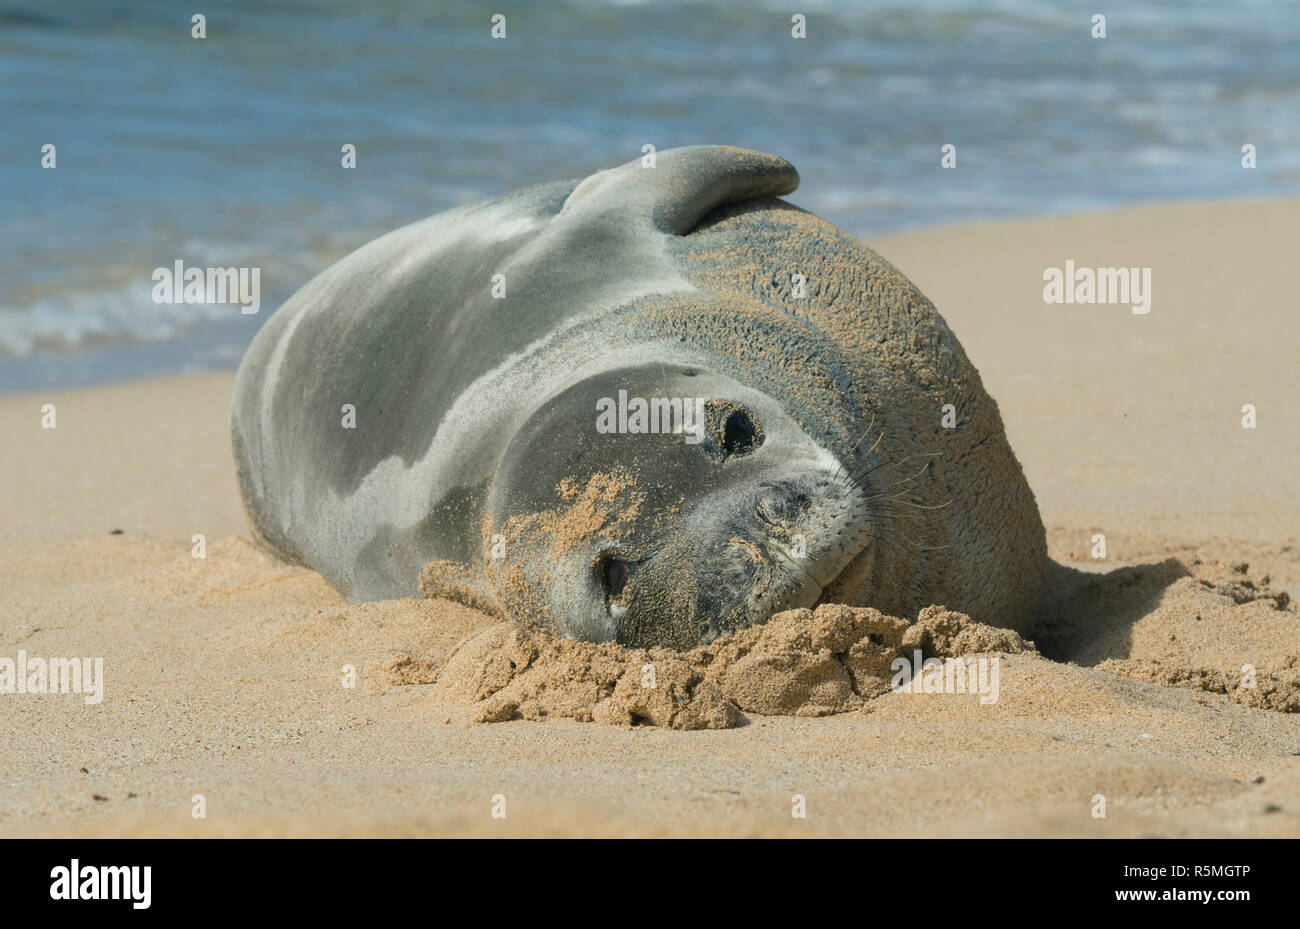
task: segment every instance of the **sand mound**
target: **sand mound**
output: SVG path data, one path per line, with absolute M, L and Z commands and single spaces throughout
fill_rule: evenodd
M 1236 701 L 1250 707 L 1287 712 L 1300 712 L 1300 661 L 1289 656 L 1273 666 L 1255 668 L 1253 674 L 1230 673 L 1207 668 L 1192 668 L 1166 665 L 1158 660 L 1109 659 L 1097 665 L 1097 669 L 1164 686 L 1185 687 L 1213 693 L 1226 694 Z
M 464 643 L 437 676 L 433 702 L 453 709 L 452 716 L 467 722 L 562 718 L 619 725 L 651 724 L 674 729 L 728 728 L 738 724 L 742 712 L 763 715 L 821 716 L 854 710 L 890 689 L 891 663 L 898 657 L 946 658 L 984 652 L 1037 653 L 1017 633 L 987 626 L 938 606 L 923 610 L 915 624 L 868 609 L 825 605 L 780 613 L 763 625 L 746 629 L 683 653 L 664 649 L 625 649 L 611 643 L 593 644 L 525 633 L 508 623 L 492 627 Z M 395 681 L 403 678 L 407 665 L 393 669 Z
M 530 635 L 507 623 L 486 630 L 462 645 L 439 675 L 434 702 L 471 708 L 467 721 L 494 722 L 518 718 L 533 719 L 558 718 L 628 724 L 647 722 L 670 729 L 727 728 L 735 725 L 738 717 L 715 683 L 706 681 L 693 665 L 668 652 L 623 649 L 610 643 L 595 644 Z M 651 686 L 642 686 L 643 677 Z
M 1046 656 L 1147 682 L 1224 694 L 1248 707 L 1300 713 L 1300 619 L 1285 592 L 1271 590 L 1268 575 L 1252 577 L 1246 563 L 1206 560 L 1192 556 L 1112 571 L 1102 576 L 1058 568 L 1054 601 L 1036 638 Z
M 765 624 L 740 631 L 686 652 L 561 640 L 502 622 L 465 641 L 444 665 L 402 654 L 387 670 L 392 683 L 436 683 L 433 700 L 462 723 L 561 718 L 626 726 L 644 724 L 677 729 L 730 728 L 746 713 L 767 716 L 825 716 L 857 710 L 891 689 L 895 659 L 955 658 L 986 653 L 1039 655 L 1033 644 L 1012 631 L 989 626 L 939 606 L 928 607 L 911 623 L 870 609 L 825 605 L 780 613 Z M 1203 560 L 1192 556 L 1098 574 L 1056 566 L 1048 610 L 1035 634 L 1047 658 L 1154 684 L 1222 694 L 1246 706 L 1285 712 L 1300 712 L 1300 624 L 1286 594 L 1270 590 L 1268 576 L 1252 577 L 1246 564 Z

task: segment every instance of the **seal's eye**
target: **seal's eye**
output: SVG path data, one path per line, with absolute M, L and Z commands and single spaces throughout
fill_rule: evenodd
M 743 408 L 731 411 L 724 423 L 722 433 L 722 450 L 725 457 L 741 455 L 753 450 L 757 443 L 757 430 L 748 413 Z
M 616 559 L 607 559 L 600 564 L 600 573 L 607 598 L 611 600 L 617 600 L 622 596 L 631 573 L 631 565 L 626 562 Z

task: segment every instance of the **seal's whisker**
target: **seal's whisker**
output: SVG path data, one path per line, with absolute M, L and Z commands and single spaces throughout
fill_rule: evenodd
M 888 487 L 886 489 L 864 498 L 867 502 L 882 499 L 897 500 L 904 495 L 912 492 L 916 488 L 905 488 L 896 492 L 891 493 Z M 888 486 L 892 487 L 907 483 L 907 480 Z M 900 501 L 904 503 L 909 501 Z
M 854 475 L 855 479 L 860 481 L 874 473 L 887 467 L 896 467 L 901 465 L 914 458 L 925 457 L 938 457 L 944 453 L 939 452 L 934 453 L 916 453 L 908 455 L 895 462 L 883 462 L 867 469 Z
M 928 505 L 906 500 L 898 500 L 899 503 L 920 509 L 929 510 L 934 510 L 941 509 L 950 505 L 954 501 L 950 498 L 943 503 L 935 505 Z
M 925 518 L 922 514 L 900 513 L 883 513 L 872 514 L 871 518 L 890 519 L 921 519 Z
M 868 459 L 875 451 L 879 444 L 883 438 L 884 430 L 882 429 L 876 440 L 868 451 L 867 455 Z
M 930 464 L 928 461 L 922 468 L 910 477 L 894 483 L 887 485 L 889 487 L 894 487 L 909 483 L 924 474 L 930 467 Z
M 856 452 L 857 449 L 869 434 L 874 426 L 875 417 L 875 413 L 873 412 L 871 420 L 867 428 L 859 439 L 853 445 L 845 456 L 845 460 Z M 844 465 L 844 459 L 838 465 L 835 473 L 832 479 L 837 478 Z M 872 450 L 876 447 L 873 443 Z M 881 440 L 878 438 L 876 444 Z M 883 437 L 883 429 L 881 435 Z

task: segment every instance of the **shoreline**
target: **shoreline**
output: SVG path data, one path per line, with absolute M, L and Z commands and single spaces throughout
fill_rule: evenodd
M 89 344 L 70 349 L 43 350 L 23 355 L 0 355 L 0 397 L 49 391 L 84 390 L 194 374 L 215 374 L 234 371 L 255 330 L 248 330 L 248 321 L 235 316 L 222 320 L 204 320 L 172 341 L 117 341 Z M 1178 218 L 1164 214 L 1186 210 L 1194 214 L 1210 211 L 1279 208 L 1300 216 L 1300 195 L 1289 197 L 1259 197 L 1225 196 L 1220 198 L 1137 201 L 1120 206 L 1104 206 L 1068 212 L 970 220 L 920 226 L 907 226 L 884 234 L 858 238 L 890 260 L 893 247 L 910 252 L 917 240 L 981 237 L 986 233 L 1020 229 L 1026 232 L 1040 225 L 1047 230 L 1093 220 L 1120 222 L 1155 212 L 1157 221 L 1170 222 Z M 63 375 L 57 385 L 33 385 L 37 377 L 51 368 Z M 87 361 L 100 372 L 84 383 L 80 378 Z M 186 370 L 163 361 L 169 355 L 185 357 Z M 293 292 L 311 279 L 307 276 L 289 289 Z M 264 309 L 261 315 L 265 320 L 278 306 Z M 16 376 L 24 380 L 23 386 L 10 388 Z M 129 364 L 145 367 L 128 371 Z M 920 280 L 913 280 L 929 295 Z M 248 337 L 235 339 L 240 331 Z M 194 360 L 196 353 L 205 360 Z

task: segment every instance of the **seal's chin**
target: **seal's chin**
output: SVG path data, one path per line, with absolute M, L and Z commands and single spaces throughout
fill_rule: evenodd
M 841 602 L 843 598 L 853 596 L 864 581 L 869 565 L 869 538 L 862 538 L 838 554 L 830 561 L 802 567 L 805 580 L 801 587 L 801 591 L 808 593 L 797 606 L 809 606 L 830 602 Z
M 869 537 L 857 548 L 841 570 L 830 581 L 823 585 L 815 604 L 830 603 L 856 603 L 858 594 L 866 584 L 870 574 L 871 562 L 871 547 Z

